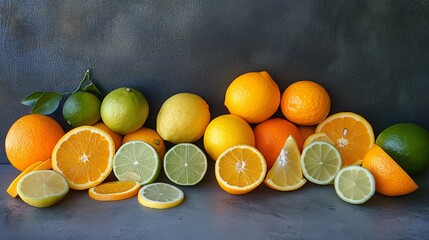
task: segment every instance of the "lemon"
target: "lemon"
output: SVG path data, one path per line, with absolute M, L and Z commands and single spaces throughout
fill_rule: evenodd
M 192 93 L 178 93 L 167 99 L 162 105 L 157 115 L 156 128 L 157 132 L 163 139 L 172 143 L 184 143 L 186 142 L 191 143 L 199 140 L 202 136 L 210 120 L 209 105 L 199 96 Z
M 141 92 L 135 89 L 126 87 L 122 87 L 111 91 L 102 101 L 100 110 L 102 119 L 106 126 L 113 131 L 123 135 L 137 130 L 143 126 L 147 119 L 149 112 L 149 105 L 147 100 Z
M 154 183 L 143 186 L 139 191 L 138 196 L 138 200 L 140 204 L 146 207 L 157 209 L 164 209 L 171 208 L 177 206 L 182 203 L 184 199 L 184 195 L 183 191 L 176 187 L 172 185 L 166 183 L 162 183 L 158 182 L 159 183 Z
M 100 118 L 100 109 L 101 103 L 99 99 L 94 95 L 88 92 L 80 91 L 70 95 L 64 103 L 62 110 L 63 117 L 71 126 L 76 127 L 84 125 L 92 125 L 98 122 Z
M 376 183 L 374 177 L 370 171 L 363 167 L 354 165 L 350 165 L 345 167 L 338 172 L 335 178 L 334 185 L 337 194 L 340 198 L 346 202 L 353 204 L 361 204 L 365 202 L 371 198 L 374 194 L 376 189 Z

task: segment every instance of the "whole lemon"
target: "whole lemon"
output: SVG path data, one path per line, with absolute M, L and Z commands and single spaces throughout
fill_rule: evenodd
M 76 127 L 84 125 L 92 125 L 98 122 L 100 118 L 100 109 L 101 103 L 99 99 L 93 94 L 88 92 L 83 91 L 79 91 L 70 95 L 64 103 L 62 110 L 63 117 L 71 126 Z
M 149 105 L 147 100 L 141 92 L 135 89 L 126 87 L 122 87 L 112 91 L 106 95 L 102 102 L 100 111 L 102 120 L 107 127 L 113 131 L 123 135 L 137 130 L 143 126 L 147 119 L 149 112 Z
M 238 116 L 230 114 L 225 114 L 227 115 L 222 115 L 212 120 L 207 127 L 204 136 L 204 147 L 206 151 L 211 158 L 216 161 L 220 154 L 229 148 L 234 146 L 243 144 L 255 147 L 255 139 L 253 131 L 251 127 L 245 120 Z
M 163 139 L 172 143 L 195 142 L 201 138 L 210 120 L 209 106 L 200 96 L 192 93 L 178 93 L 167 99 L 162 105 L 157 116 L 156 127 L 157 132 Z

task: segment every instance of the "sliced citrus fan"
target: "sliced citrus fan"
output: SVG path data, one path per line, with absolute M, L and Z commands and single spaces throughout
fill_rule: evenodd
M 369 122 L 361 116 L 352 112 L 340 112 L 330 116 L 317 126 L 316 132 L 325 132 L 334 142 L 336 147 L 342 155 L 343 166 L 352 165 L 360 165 L 362 162 L 365 155 L 374 144 L 375 140 L 373 129 Z
M 256 148 L 248 145 L 237 145 L 226 150 L 217 158 L 215 166 L 215 173 L 216 179 L 221 188 L 227 192 L 233 194 L 243 194 L 252 191 L 262 183 L 266 175 L 267 167 L 264 157 Z
M 321 141 L 329 143 L 333 145 L 335 145 L 334 141 L 326 134 L 322 132 L 318 132 L 320 133 L 316 133 L 312 134 L 304 141 L 303 148 L 309 145 L 310 143 L 318 141 Z
M 21 179 L 18 183 L 17 188 L 18 193 L 21 199 L 28 204 L 35 207 L 47 207 L 51 206 L 55 204 L 59 201 L 66 195 L 69 190 L 69 186 L 65 178 L 60 174 L 54 171 L 50 170 L 37 170 L 29 173 L 23 177 Z
M 190 143 L 182 143 L 174 146 L 165 154 L 164 161 L 164 171 L 169 180 L 179 185 L 188 186 L 196 184 L 202 180 L 207 170 L 207 160 L 206 156 L 202 150 L 195 145 Z
M 111 182 L 107 182 L 91 188 L 88 191 L 89 196 L 94 200 L 103 201 L 116 201 L 125 199 L 130 198 L 138 194 L 138 192 L 141 187 L 139 183 L 132 181 L 113 181 Z
M 322 185 L 326 185 L 332 183 L 336 175 L 340 169 L 342 165 L 342 161 L 341 156 L 338 150 L 332 145 L 328 143 L 324 142 L 313 142 L 303 149 L 301 157 L 301 165 L 303 172 L 304 176 L 310 181 L 316 184 Z
M 300 160 L 301 156 L 298 146 L 292 135 L 290 135 L 285 142 L 283 148 L 282 148 L 278 157 L 271 169 L 268 172 L 264 182 L 269 187 L 276 190 L 283 191 L 288 191 L 295 190 L 301 187 L 305 184 L 307 180 L 303 177 Z
M 81 190 L 87 189 L 95 186 L 101 183 L 110 173 L 112 169 L 112 163 L 115 150 L 115 145 L 110 135 L 106 132 L 96 127 L 90 126 L 82 126 L 73 129 L 65 134 L 58 142 L 54 148 L 52 155 L 52 169 L 64 175 L 72 189 Z
M 164 209 L 171 208 L 177 206 L 183 202 L 184 198 L 184 193 L 178 188 L 172 185 L 166 183 L 162 183 L 158 182 L 159 183 L 153 183 L 143 186 L 140 190 L 138 194 L 138 199 L 139 203 L 146 207 L 158 209 Z
M 353 204 L 361 204 L 365 202 L 371 198 L 375 192 L 375 188 L 376 189 L 374 176 L 372 175 L 370 171 L 365 168 L 360 166 L 355 166 L 353 165 L 342 168 L 337 174 L 335 178 L 334 185 L 337 194 L 340 198 L 346 202 Z
M 150 144 L 143 141 L 135 140 L 137 141 L 131 141 L 126 143 L 121 146 L 115 155 L 113 163 L 113 170 L 115 175 L 119 180 L 128 181 L 135 181 L 142 185 L 154 182 L 157 178 L 160 173 L 161 165 L 158 155 L 156 151 Z

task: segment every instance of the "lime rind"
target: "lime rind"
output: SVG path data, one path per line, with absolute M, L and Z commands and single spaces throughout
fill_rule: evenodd
M 362 204 L 369 200 L 374 194 L 376 189 L 375 183 L 375 179 L 371 172 L 365 168 L 360 166 L 351 165 L 344 168 L 340 170 L 335 178 L 334 184 L 335 190 L 339 198 L 346 202 L 353 204 Z
M 177 206 L 184 201 L 184 195 L 183 191 L 176 187 L 172 185 L 165 183 L 157 182 L 159 183 L 153 183 L 143 186 L 139 191 L 138 195 L 138 199 L 139 203 L 146 207 L 158 209 L 162 209 L 171 208 Z
M 120 180 L 135 181 L 142 185 L 154 182 L 157 178 L 159 176 L 161 165 L 158 155 L 155 149 L 149 144 L 143 141 L 135 140 L 137 141 L 131 141 L 126 143 L 120 147 L 115 155 L 113 162 L 113 167 L 114 175 Z

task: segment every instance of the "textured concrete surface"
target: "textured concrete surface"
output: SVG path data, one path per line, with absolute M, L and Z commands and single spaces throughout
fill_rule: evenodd
M 99 202 L 89 198 L 86 191 L 71 190 L 62 201 L 50 208 L 38 209 L 28 205 L 18 198 L 12 199 L 5 191 L 8 185 L 19 172 L 9 165 L 0 165 L 0 239 L 137 239 L 429 239 L 429 192 L 428 169 L 414 178 L 420 187 L 415 193 L 399 197 L 388 197 L 377 194 L 363 205 L 353 205 L 345 203 L 336 196 L 333 186 L 318 186 L 308 182 L 301 189 L 290 192 L 279 192 L 262 185 L 251 193 L 239 196 L 231 195 L 220 189 L 214 178 L 214 164 L 210 163 L 206 177 L 198 185 L 191 187 L 179 187 L 185 192 L 185 201 L 176 208 L 164 210 L 153 210 L 140 205 L 136 197 L 118 202 Z M 162 175 L 158 181 L 168 182 Z

